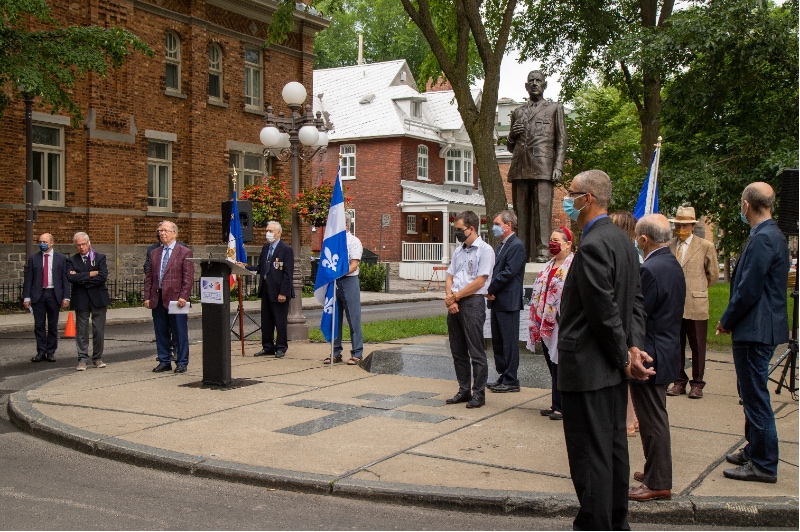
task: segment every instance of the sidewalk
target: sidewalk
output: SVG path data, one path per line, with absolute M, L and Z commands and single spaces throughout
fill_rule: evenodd
M 15 423 L 32 434 L 101 456 L 196 475 L 325 495 L 365 498 L 401 503 L 485 511 L 530 513 L 542 516 L 574 516 L 578 508 L 569 475 L 561 423 L 538 415 L 549 403 L 550 390 L 524 387 L 520 393 L 488 394 L 486 407 L 472 410 L 443 402 L 457 390 L 452 380 L 369 373 L 357 366 L 323 366 L 319 361 L 329 353 L 327 344 L 292 342 L 285 359 L 251 357 L 261 346 L 249 341 L 245 357 L 232 356 L 234 386 L 225 390 L 202 387 L 202 346 L 193 347 L 187 374 L 152 374 L 153 360 L 113 363 L 103 370 L 71 371 L 10 396 L 8 409 Z M 672 500 L 631 504 L 631 521 L 694 525 L 798 527 L 798 407 L 786 391 L 772 397 L 777 420 L 781 458 L 778 484 L 744 483 L 723 478 L 724 455 L 742 446 L 743 415 L 737 400 L 731 353 L 709 353 L 704 400 L 690 400 L 685 396 L 668 398 L 673 442 L 674 483 Z M 365 354 L 394 347 L 442 341 L 440 336 L 366 345 Z M 630 437 L 631 473 L 643 470 L 641 440 Z

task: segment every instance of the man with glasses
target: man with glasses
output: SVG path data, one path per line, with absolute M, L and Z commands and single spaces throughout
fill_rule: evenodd
M 454 224 L 455 238 L 461 245 L 457 246 L 447 271 L 445 304 L 448 311 L 447 322 L 450 347 L 459 388 L 455 396 L 446 400 L 447 404 L 467 403 L 466 408 L 479 408 L 485 404 L 485 392 L 488 376 L 488 369 L 483 336 L 483 326 L 486 314 L 485 298 L 495 261 L 494 252 L 489 244 L 482 240 L 478 233 L 479 223 L 478 215 L 471 211 L 464 211 L 456 216 Z
M 176 364 L 175 373 L 183 373 L 187 370 L 189 354 L 188 341 L 188 314 L 170 314 L 168 310 L 171 302 L 175 302 L 178 308 L 184 308 L 189 302 L 195 272 L 193 263 L 185 260 L 193 256 L 192 250 L 177 244 L 178 226 L 172 222 L 164 221 L 157 226 L 162 246 L 151 253 L 150 261 L 145 278 L 144 289 L 144 306 L 152 311 L 159 365 L 152 372 L 163 372 L 172 370 L 170 354 L 170 333 L 174 334 L 177 340 Z
M 628 497 L 630 467 L 626 431 L 626 416 L 628 393 L 627 377 L 645 379 L 656 371 L 643 367 L 642 360 L 653 361 L 638 348 L 644 345 L 645 320 L 637 254 L 628 235 L 615 225 L 606 214 L 611 197 L 611 183 L 607 174 L 599 170 L 589 170 L 575 176 L 563 204 L 564 211 L 584 232 L 564 285 L 560 317 L 558 387 L 562 397 L 564 430 L 571 477 L 581 507 L 572 525 L 578 530 L 628 530 Z
M 38 244 L 40 251 L 33 254 L 28 259 L 24 274 L 23 297 L 23 305 L 26 310 L 31 310 L 34 317 L 34 326 L 37 348 L 37 353 L 31 360 L 35 362 L 47 361 L 56 362 L 55 354 L 58 337 L 57 331 L 59 314 L 59 306 L 65 309 L 69 306 L 70 296 L 70 286 L 67 276 L 67 257 L 53 250 L 54 240 L 50 233 L 44 233 L 39 237 Z
M 91 316 L 92 326 L 92 361 L 95 368 L 105 368 L 106 366 L 102 359 L 104 348 L 104 331 L 107 307 L 111 303 L 106 284 L 108 273 L 106 255 L 94 252 L 88 234 L 79 231 L 73 237 L 73 242 L 78 252 L 69 259 L 68 281 L 72 284 L 72 298 L 69 307 L 76 312 L 76 344 L 78 355 L 77 371 L 86 371 L 88 360 L 89 320 Z

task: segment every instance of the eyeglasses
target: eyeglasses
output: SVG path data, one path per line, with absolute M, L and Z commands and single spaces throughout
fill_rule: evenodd
M 176 231 L 170 230 L 157 230 L 157 233 L 173 233 Z
M 84 242 L 82 243 L 75 243 L 75 246 L 78 247 L 88 246 L 89 244 L 89 242 Z
M 589 192 L 580 191 L 576 191 L 568 190 L 568 195 L 572 197 L 579 197 L 579 196 L 587 194 Z

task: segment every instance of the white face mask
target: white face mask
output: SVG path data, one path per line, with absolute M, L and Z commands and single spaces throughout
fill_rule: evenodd
M 271 232 L 267 232 L 266 234 L 266 238 L 267 242 L 272 243 L 275 241 L 275 234 Z

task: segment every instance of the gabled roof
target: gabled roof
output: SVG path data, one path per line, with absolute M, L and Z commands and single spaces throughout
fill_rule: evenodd
M 403 191 L 403 203 L 409 203 L 432 202 L 443 202 L 451 204 L 456 204 L 480 206 L 485 206 L 485 200 L 483 195 L 477 193 L 471 194 L 463 194 L 449 191 L 444 189 L 442 185 L 438 185 L 412 182 L 414 181 L 401 180 L 400 184 Z

